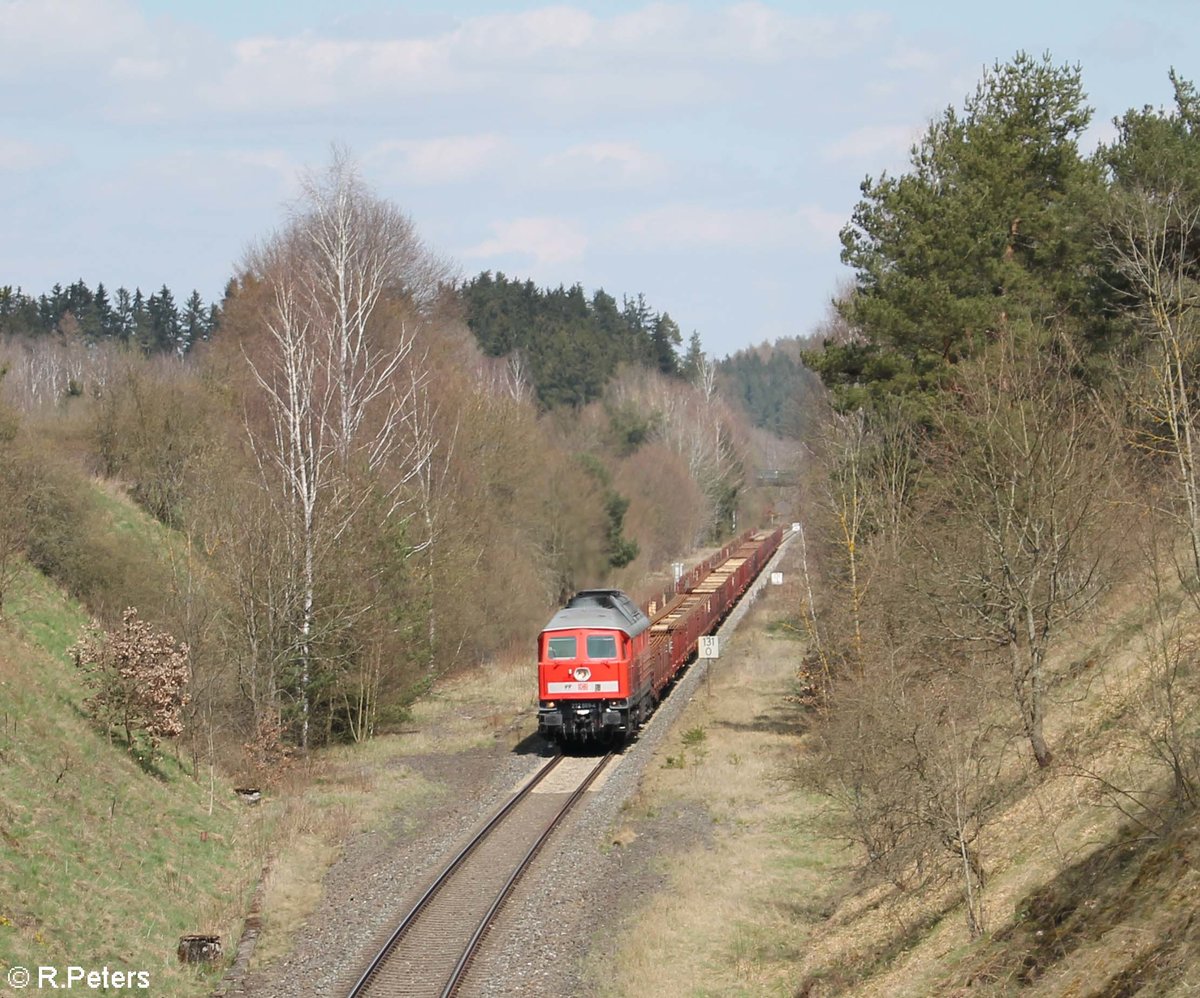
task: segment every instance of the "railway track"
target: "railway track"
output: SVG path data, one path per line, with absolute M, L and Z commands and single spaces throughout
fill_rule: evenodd
M 457 992 L 490 927 L 507 898 L 557 827 L 577 804 L 614 756 L 611 752 L 599 760 L 556 755 L 507 802 L 446 867 L 407 914 L 350 990 L 350 998 L 393 996 L 451 996 Z

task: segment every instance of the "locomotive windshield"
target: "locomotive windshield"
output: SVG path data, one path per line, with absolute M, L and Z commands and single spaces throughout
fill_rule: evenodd
M 558 636 L 549 638 L 547 642 L 547 654 L 550 659 L 575 659 L 577 652 L 577 641 L 575 636 Z
M 589 634 L 587 638 L 587 653 L 589 659 L 615 659 L 617 656 L 615 636 L 610 634 Z

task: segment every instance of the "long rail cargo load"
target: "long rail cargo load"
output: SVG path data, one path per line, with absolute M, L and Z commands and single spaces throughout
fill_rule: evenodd
M 683 575 L 660 607 L 658 600 L 638 606 L 623 592 L 606 588 L 577 592 L 546 626 L 538 637 L 539 733 L 561 743 L 620 742 L 633 736 L 689 661 L 695 657 L 700 637 L 714 632 L 774 554 L 782 540 L 782 529 L 749 531 Z

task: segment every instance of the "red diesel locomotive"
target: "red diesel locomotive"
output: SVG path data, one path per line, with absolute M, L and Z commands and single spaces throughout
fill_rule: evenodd
M 749 532 L 682 577 L 652 620 L 646 611 L 658 609 L 653 603 L 642 609 L 618 589 L 580 590 L 549 622 L 538 638 L 539 708 L 539 734 L 559 742 L 623 741 L 632 736 L 647 718 L 671 681 L 696 652 L 700 636 L 714 630 L 776 551 L 782 539 L 782 530 Z

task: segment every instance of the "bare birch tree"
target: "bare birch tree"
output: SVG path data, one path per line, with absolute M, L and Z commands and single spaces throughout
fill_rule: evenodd
M 854 660 L 860 663 L 862 647 L 862 611 L 868 579 L 862 568 L 863 545 L 868 532 L 867 427 L 865 412 L 861 409 L 847 414 L 831 412 L 822 443 L 827 474 L 824 498 L 833 523 L 834 541 L 846 573 L 846 588 Z
M 612 389 L 611 398 L 614 403 L 631 405 L 637 411 L 653 413 L 652 438 L 663 443 L 687 462 L 689 473 L 706 497 L 710 506 L 708 532 L 719 532 L 730 525 L 721 521 L 733 513 L 734 501 L 744 482 L 741 448 L 732 431 L 734 421 L 715 389 L 715 381 L 695 387 L 662 377 L 656 373 L 640 371 L 627 373 Z
M 421 537 L 411 548 L 410 556 L 420 556 L 425 574 L 426 606 L 427 667 L 431 672 L 436 668 L 438 659 L 438 576 L 440 547 L 452 510 L 450 475 L 458 427 L 457 423 L 445 439 L 440 436 L 438 424 L 439 409 L 427 385 L 419 384 L 414 376 L 412 391 L 414 402 L 406 414 L 405 423 L 412 468 L 412 493 L 416 517 L 420 520 Z
M 862 409 L 846 412 L 828 411 L 819 441 L 819 455 L 825 475 L 818 501 L 829 544 L 836 554 L 838 601 L 848 623 L 851 659 L 861 663 L 865 607 L 873 568 L 881 557 L 894 556 L 914 494 L 919 486 L 922 466 L 917 454 L 918 434 L 898 405 L 881 403 L 869 411 Z
M 252 256 L 249 269 L 270 290 L 262 319 L 265 346 L 259 354 L 245 354 L 267 412 L 266 428 L 252 427 L 250 437 L 264 485 L 274 497 L 286 526 L 288 552 L 297 594 L 294 645 L 301 746 L 308 746 L 319 577 L 322 559 L 344 535 L 373 498 L 384 492 L 384 517 L 397 515 L 405 498 L 404 487 L 417 474 L 426 454 L 401 431 L 413 410 L 425 375 L 412 369 L 413 331 L 404 316 L 416 316 L 433 291 L 432 269 L 407 217 L 368 191 L 345 154 L 337 150 L 326 174 L 306 177 L 302 197 L 286 230 Z M 365 609 L 340 607 L 338 616 Z

